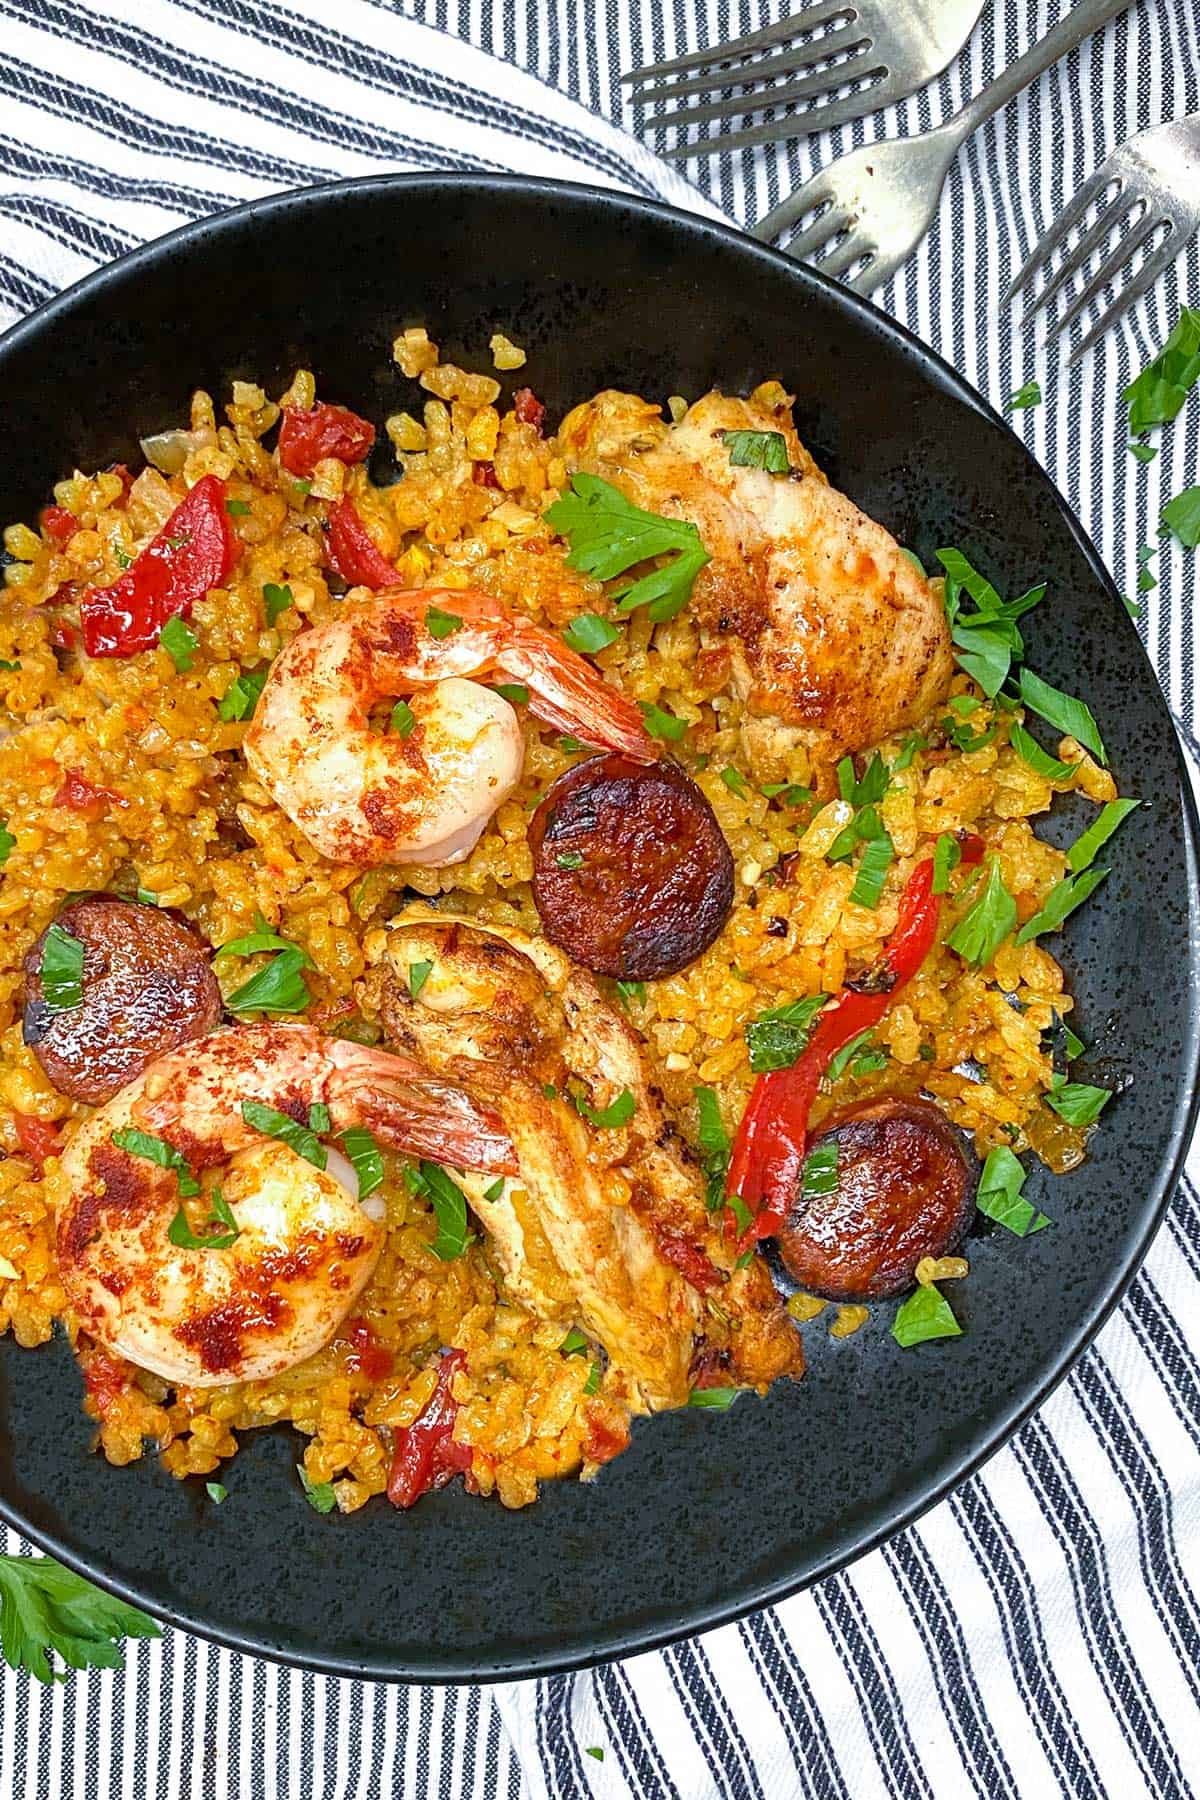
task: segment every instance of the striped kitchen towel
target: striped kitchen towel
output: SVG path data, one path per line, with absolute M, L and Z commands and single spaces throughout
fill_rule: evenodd
M 985 1469 L 914 1528 L 804 1596 L 690 1643 L 582 1674 L 491 1689 L 403 1689 L 315 1677 L 227 1653 L 178 1632 L 130 1648 L 124 1675 L 90 1673 L 48 1693 L 8 1673 L 0 1684 L 0 1800 L 261 1800 L 373 1800 L 376 1795 L 674 1800 L 998 1796 L 1188 1796 L 1200 1780 L 1200 1160 L 1196 1159 L 1125 1303 L 1050 1402 Z M 697 190 L 620 127 L 643 129 L 616 82 L 620 69 L 757 26 L 787 9 L 780 0 L 372 0 L 122 0 L 0 0 L 0 324 L 9 321 L 94 265 L 179 222 L 267 190 L 385 167 L 511 168 L 594 180 L 751 220 L 841 147 L 936 122 L 1044 31 L 1061 9 L 1049 0 L 996 0 L 959 63 L 922 96 L 828 139 L 695 160 Z M 1196 398 L 1147 468 L 1128 457 L 1114 398 L 1170 327 L 1182 298 L 1200 301 L 1200 255 L 1194 245 L 1140 311 L 1070 379 L 1024 354 L 997 302 L 1024 249 L 1113 144 L 1146 125 L 1199 109 L 1200 25 L 1196 0 L 1144 0 L 988 125 L 957 162 L 933 236 L 880 299 L 997 401 L 1038 373 L 1048 402 L 1016 421 L 1130 591 L 1164 500 L 1199 477 Z M 1195 749 L 1193 630 L 1196 561 L 1177 547 L 1161 550 L 1140 626 L 1186 741 Z

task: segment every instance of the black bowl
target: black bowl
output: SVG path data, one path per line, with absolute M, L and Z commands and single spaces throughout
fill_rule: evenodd
M 224 1643 L 341 1673 L 451 1681 L 553 1670 L 646 1647 L 778 1599 L 842 1565 L 907 1523 L 973 1469 L 1051 1389 L 1121 1295 L 1173 1187 L 1192 1122 L 1197 1054 L 1196 976 L 1189 925 L 1196 820 L 1170 719 L 1135 631 L 1082 529 L 1020 442 L 950 368 L 864 301 L 725 226 L 608 193 L 529 179 L 379 177 L 268 199 L 182 230 L 98 273 L 15 328 L 0 345 L 5 422 L 0 519 L 31 518 L 64 473 L 136 456 L 138 435 L 180 420 L 197 383 L 222 397 L 232 376 L 278 385 L 298 362 L 316 369 L 321 392 L 378 419 L 420 397 L 391 363 L 390 342 L 400 326 L 424 322 L 447 355 L 484 368 L 490 333 L 504 329 L 530 352 L 521 372 L 555 415 L 602 386 L 695 397 L 713 383 L 737 391 L 775 374 L 796 391 L 799 432 L 834 480 L 930 563 L 937 547 L 957 543 L 1011 593 L 1046 578 L 1051 598 L 1025 622 L 1033 666 L 1088 701 L 1101 722 L 1122 787 L 1145 801 L 1105 854 L 1114 871 L 1098 897 L 1071 920 L 1063 949 L 1091 1078 L 1119 1087 L 1083 1169 L 1062 1182 L 1034 1173 L 1029 1191 L 1056 1223 L 1026 1242 L 988 1227 L 971 1243 L 972 1278 L 953 1293 L 964 1337 L 901 1352 L 889 1336 L 890 1307 L 845 1342 L 808 1327 L 809 1376 L 723 1413 L 688 1411 L 639 1425 L 631 1449 L 591 1484 L 548 1483 L 537 1506 L 514 1514 L 450 1488 L 401 1515 L 379 1502 L 344 1520 L 309 1509 L 294 1473 L 299 1441 L 288 1431 L 249 1433 L 217 1510 L 198 1481 L 177 1484 L 151 1459 L 119 1472 L 90 1452 L 76 1367 L 61 1341 L 33 1354 L 0 1345 L 0 1512 L 38 1544 L 125 1597 Z M 1044 831 L 1064 843 L 1084 814 L 1062 802 Z

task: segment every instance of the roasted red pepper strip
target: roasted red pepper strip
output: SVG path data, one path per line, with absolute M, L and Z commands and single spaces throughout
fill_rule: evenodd
M 408 1508 L 425 1493 L 440 1488 L 471 1466 L 470 1447 L 454 1442 L 453 1431 L 458 1405 L 450 1391 L 453 1375 L 465 1365 L 465 1354 L 459 1350 L 452 1350 L 441 1359 L 435 1392 L 413 1425 L 395 1430 L 393 1457 L 387 1488 L 388 1499 L 397 1507 Z
M 352 503 L 346 498 L 330 508 L 327 519 L 329 560 L 335 571 L 350 583 L 377 589 L 402 584 L 402 579 L 398 570 L 385 558 L 372 539 Z
M 731 1156 L 726 1192 L 741 1199 L 754 1216 L 742 1235 L 744 1246 L 779 1232 L 801 1180 L 807 1145 L 809 1117 L 822 1075 L 837 1052 L 858 1035 L 878 1023 L 898 993 L 922 965 L 936 941 L 942 897 L 932 893 L 933 861 L 917 864 L 901 896 L 898 924 L 883 951 L 881 963 L 868 992 L 845 986 L 820 1012 L 805 1050 L 792 1066 L 760 1076 L 737 1132 Z M 962 839 L 962 862 L 978 863 L 983 851 L 982 841 L 972 835 Z
M 312 476 L 319 461 L 331 457 L 349 466 L 362 462 L 374 445 L 376 434 L 372 424 L 344 407 L 320 402 L 308 410 L 284 406 L 278 441 L 279 462 L 290 472 L 301 477 Z
M 90 657 L 126 656 L 155 647 L 164 624 L 171 616 L 184 615 L 212 588 L 224 584 L 241 548 L 226 511 L 226 486 L 220 478 L 211 475 L 200 479 L 163 528 L 113 586 L 88 589 L 79 605 L 85 648 Z

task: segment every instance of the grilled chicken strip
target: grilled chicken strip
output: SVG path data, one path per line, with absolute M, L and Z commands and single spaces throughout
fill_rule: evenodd
M 643 399 L 610 390 L 574 410 L 564 422 L 558 440 L 570 462 L 610 479 L 642 508 L 693 521 L 712 559 L 694 584 L 691 608 L 707 644 L 725 643 L 731 654 L 733 688 L 746 707 L 746 751 L 763 774 L 796 773 L 785 765 L 798 747 L 807 752 L 810 773 L 828 772 L 843 753 L 866 747 L 919 722 L 944 695 L 953 669 L 949 632 L 940 598 L 888 532 L 829 484 L 795 434 L 787 397 L 740 399 L 711 393 L 694 403 L 678 423 L 667 426 Z M 732 465 L 726 432 L 778 432 L 786 443 L 790 473 Z
M 647 1083 L 637 1039 L 591 978 L 550 945 L 513 930 L 501 932 L 418 907 L 398 920 L 389 931 L 387 956 L 394 977 L 384 995 L 383 1020 L 392 1040 L 497 1110 L 515 1146 L 521 1174 L 499 1185 L 467 1174 L 461 1183 L 491 1239 L 508 1291 L 541 1317 L 582 1326 L 604 1346 L 635 1410 L 654 1411 L 682 1405 L 698 1373 L 753 1387 L 803 1370 L 802 1348 L 760 1257 L 741 1270 L 704 1203 L 704 1184 Z M 633 1113 L 617 1126 L 588 1122 L 626 1093 L 632 1096 Z M 408 971 L 421 962 L 432 966 L 413 998 Z

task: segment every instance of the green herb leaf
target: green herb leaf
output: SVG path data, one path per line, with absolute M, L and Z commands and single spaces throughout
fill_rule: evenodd
M 925 738 L 921 734 L 913 733 L 908 736 L 896 761 L 891 767 L 890 774 L 894 775 L 907 769 L 912 763 L 916 753 L 927 747 Z
M 157 894 L 140 886 L 135 889 L 135 898 L 138 903 L 151 906 L 157 906 L 158 902 Z
M 364 1126 L 352 1126 L 343 1131 L 338 1140 L 341 1149 L 354 1169 L 358 1180 L 358 1199 L 363 1200 L 380 1187 L 384 1179 L 384 1164 L 378 1145 L 371 1131 Z
M 190 670 L 199 642 L 198 637 L 179 615 L 172 615 L 164 624 L 160 632 L 159 644 L 169 655 L 177 671 L 181 673 Z
M 319 1137 L 329 1135 L 332 1128 L 331 1115 L 328 1106 L 321 1102 L 310 1103 L 308 1121 L 309 1129 Z
M 1004 411 L 1011 411 L 1029 409 L 1040 404 L 1043 398 L 1040 383 L 1036 380 L 1029 380 L 1022 384 L 1006 401 Z
M 83 1003 L 84 943 L 56 922 L 50 925 L 45 935 L 39 972 L 44 1006 L 48 1013 L 55 1014 L 76 1009 Z
M 637 509 L 616 487 L 597 476 L 578 472 L 572 477 L 571 489 L 548 509 L 544 518 L 569 544 L 568 564 L 603 581 L 624 574 L 640 562 L 669 553 L 674 560 L 622 589 L 618 607 L 625 613 L 647 604 L 650 618 L 655 622 L 675 616 L 687 603 L 696 576 L 709 560 L 694 523 L 666 518 Z
M 564 752 L 571 753 L 579 752 L 585 748 L 584 744 L 577 737 L 570 735 L 561 735 L 558 740 L 559 746 Z
M 976 1200 L 979 1211 L 1021 1238 L 1050 1224 L 1051 1220 L 1035 1209 L 1022 1193 L 1026 1172 L 1016 1155 L 1005 1145 L 989 1151 L 981 1174 Z
M 147 1639 L 161 1636 L 160 1627 L 143 1613 L 112 1598 L 50 1558 L 0 1555 L 0 1653 L 7 1665 L 47 1684 L 65 1677 L 65 1669 L 124 1668 L 120 1645 L 126 1638 Z M 66 1667 L 60 1670 L 55 1663 L 56 1655 Z
M 885 831 L 867 843 L 857 870 L 855 882 L 849 897 L 852 902 L 860 906 L 872 909 L 877 908 L 884 886 L 887 872 L 894 858 L 894 847 L 890 837 Z
M 901 1306 L 892 1325 L 891 1334 L 900 1347 L 908 1347 L 928 1340 L 961 1335 L 961 1329 L 949 1305 L 936 1286 L 920 1286 Z
M 598 1761 L 603 1762 L 605 1758 L 605 1753 L 602 1747 L 594 1746 L 585 1746 L 583 1752 Z
M 505 1188 L 505 1177 L 499 1176 L 483 1191 L 483 1198 L 488 1201 L 497 1201 L 502 1195 Z
M 420 993 L 434 965 L 428 960 L 420 960 L 409 965 L 408 972 L 408 980 L 411 996 L 415 999 Z
M 696 1101 L 698 1114 L 698 1143 L 706 1185 L 706 1208 L 711 1212 L 719 1210 L 723 1203 L 726 1177 L 731 1150 L 731 1141 L 724 1125 L 717 1096 L 713 1089 L 701 1087 L 696 1089 Z
M 180 1206 L 169 1225 L 167 1235 L 170 1242 L 177 1247 L 192 1249 L 224 1249 L 230 1247 L 241 1234 L 232 1210 L 219 1189 L 213 1189 L 208 1196 L 212 1211 L 199 1236 L 192 1232 L 184 1208 Z
M 220 718 L 225 722 L 241 721 L 252 717 L 267 678 L 267 670 L 256 672 L 244 673 L 235 678 L 219 703 L 218 710 Z
M 1073 737 L 1103 765 L 1107 764 L 1107 756 L 1093 715 L 1083 702 L 1055 688 L 1025 667 L 1020 670 L 1018 684 L 1022 703 L 1058 730 Z
M 214 1504 L 219 1505 L 223 1503 L 228 1496 L 228 1490 L 222 1483 L 210 1481 L 205 1484 L 205 1491 Z
M 249 514 L 251 509 L 249 503 L 237 498 L 226 500 L 225 509 L 230 516 L 245 516 Z
M 619 996 L 626 1007 L 631 999 L 643 1005 L 646 1003 L 647 994 L 645 981 L 624 981 L 618 980 L 615 985 Z
M 1200 311 L 1185 307 L 1162 350 L 1125 390 L 1123 397 L 1129 409 L 1129 432 L 1136 437 L 1158 425 L 1170 422 L 1178 415 L 1190 390 L 1200 377 Z
M 830 1061 L 823 1080 L 832 1087 L 849 1070 L 852 1075 L 857 1076 L 875 1071 L 887 1065 L 888 1057 L 886 1052 L 872 1044 L 873 1033 L 871 1028 L 867 1028 L 849 1041 Z
M 403 739 L 408 738 L 416 727 L 416 719 L 411 707 L 405 699 L 398 699 L 393 707 L 390 720 L 390 726 L 393 733 Z
M 575 870 L 581 867 L 584 861 L 583 853 L 576 851 L 564 851 L 556 853 L 555 860 L 557 867 L 566 870 Z
M 589 1347 L 589 1341 L 586 1335 L 577 1328 L 571 1328 L 559 1345 L 560 1353 L 569 1356 L 586 1353 Z
M 327 1515 L 333 1511 L 336 1505 L 336 1494 L 331 1482 L 313 1483 L 302 1465 L 297 1463 L 296 1467 L 306 1499 L 313 1510 L 322 1515 Z
M 1139 442 L 1130 442 L 1127 447 L 1129 452 L 1141 463 L 1146 464 L 1154 460 L 1157 454 L 1157 447 Z
M 0 816 L 0 868 L 6 863 L 16 843 L 16 838 L 8 829 L 8 819 Z
M 609 1105 L 601 1109 L 594 1109 L 586 1102 L 580 1099 L 575 1102 L 578 1111 L 592 1126 L 600 1128 L 619 1128 L 627 1124 L 633 1117 L 636 1110 L 636 1100 L 630 1089 L 623 1089 Z
M 435 606 L 429 606 L 426 611 L 424 623 L 429 632 L 435 639 L 442 640 L 462 628 L 464 622 L 461 616 L 443 610 Z
M 1045 933 L 1059 929 L 1070 914 L 1081 905 L 1109 874 L 1109 869 L 1091 867 L 1078 874 L 1064 877 L 1050 892 L 1041 909 L 1023 925 L 1017 934 L 1016 943 L 1022 945 Z
M 19 660 L 0 659 L 0 671 L 15 672 L 21 670 L 22 664 Z
M 596 614 L 582 614 L 572 620 L 563 633 L 564 640 L 569 647 L 578 652 L 586 654 L 594 654 L 615 642 L 620 635 L 619 628 Z
M 312 961 L 300 947 L 276 933 L 270 926 L 261 912 L 255 911 L 255 930 L 220 947 L 218 954 L 244 957 L 272 950 L 297 951 L 306 965 Z
M 320 1171 L 327 1167 L 327 1152 L 312 1131 L 287 1115 L 258 1101 L 242 1101 L 240 1109 L 242 1118 L 250 1128 L 285 1144 L 295 1153 Z
M 1046 1099 L 1047 1105 L 1073 1127 L 1084 1128 L 1094 1123 L 1112 1096 L 1112 1090 L 1080 1083 L 1070 1083 L 1060 1073 L 1051 1077 L 1051 1090 Z
M 802 998 L 761 1013 L 744 1027 L 751 1069 L 756 1075 L 790 1067 L 807 1046 L 813 1020 L 829 998 L 825 993 Z
M 433 1253 L 442 1261 L 454 1260 L 463 1255 L 469 1242 L 467 1199 L 462 1189 L 440 1165 L 423 1159 L 419 1165 L 420 1184 L 418 1189 L 432 1204 L 438 1229 L 436 1239 L 432 1247 Z
M 782 433 L 747 430 L 735 430 L 723 432 L 723 441 L 728 451 L 731 466 L 753 468 L 776 474 L 787 474 L 790 468 L 786 441 Z
M 967 694 L 958 694 L 951 697 L 948 703 L 950 709 L 956 716 L 965 718 L 978 710 L 981 704 L 977 697 Z
M 814 796 L 811 788 L 795 783 L 772 783 L 763 785 L 760 791 L 767 799 L 778 799 L 781 806 L 796 807 L 809 803 Z
M 749 785 L 744 775 L 738 770 L 732 766 L 725 766 L 720 772 L 720 779 L 734 794 L 740 797 L 745 797 L 750 791 Z
M 1042 747 L 1021 724 L 1013 723 L 1010 733 L 1010 743 L 1019 756 L 1040 776 L 1047 781 L 1058 782 L 1070 780 L 1077 770 L 1074 765 L 1054 757 Z
M 957 838 L 951 834 L 943 833 L 937 839 L 934 850 L 933 863 L 932 894 L 943 894 L 948 892 L 950 875 L 961 861 L 961 846 Z
M 690 1389 L 687 1403 L 689 1407 L 726 1410 L 733 1404 L 739 1390 L 733 1387 L 708 1387 Z
M 1016 926 L 1018 917 L 1016 903 L 1005 887 L 998 858 L 991 857 L 987 881 L 980 897 L 966 912 L 946 938 L 947 945 L 972 965 L 983 966 L 990 963 L 1000 946 Z
M 513 683 L 497 683 L 493 690 L 514 705 L 524 705 L 529 703 L 529 688 L 523 684 Z
M 1127 798 L 1105 803 L 1094 821 L 1071 846 L 1067 856 L 1068 865 L 1072 871 L 1077 873 L 1090 865 L 1098 852 L 1113 835 L 1127 816 L 1140 805 L 1139 800 Z
M 688 729 L 688 722 L 654 703 L 642 703 L 642 709 L 647 731 L 652 738 L 662 741 L 678 742 L 684 737 Z
M 281 953 L 225 1000 L 228 1010 L 239 1012 L 259 1011 L 275 1014 L 288 1014 L 303 1011 L 313 997 L 300 971 L 309 959 L 301 948 L 293 947 Z
M 837 1192 L 839 1175 L 839 1152 L 837 1140 L 831 1139 L 815 1146 L 806 1156 L 803 1172 L 802 1197 L 806 1202 Z
M 1196 548 L 1200 543 L 1200 485 L 1194 485 L 1184 490 L 1170 501 L 1161 513 L 1162 521 L 1180 542 L 1189 548 Z
M 124 1128 L 112 1132 L 111 1140 L 117 1148 L 176 1173 L 180 1196 L 191 1197 L 200 1194 L 200 1186 L 183 1154 L 163 1139 L 133 1128 Z
M 1040 584 L 1010 602 L 1003 601 L 995 588 L 956 548 L 937 552 L 946 574 L 946 606 L 956 658 L 961 668 L 982 687 L 989 699 L 995 699 L 1008 675 L 1013 661 L 1024 654 L 1024 643 L 1016 621 L 1044 598 L 1046 584 Z M 977 611 L 969 615 L 962 610 L 961 597 L 963 592 L 975 601 Z
M 268 583 L 263 586 L 263 598 L 267 627 L 272 627 L 282 612 L 291 608 L 294 604 L 294 597 L 290 586 Z
M 589 1373 L 582 1391 L 585 1396 L 594 1395 L 599 1389 L 602 1376 L 601 1365 L 599 1361 L 593 1361 L 590 1366 Z

